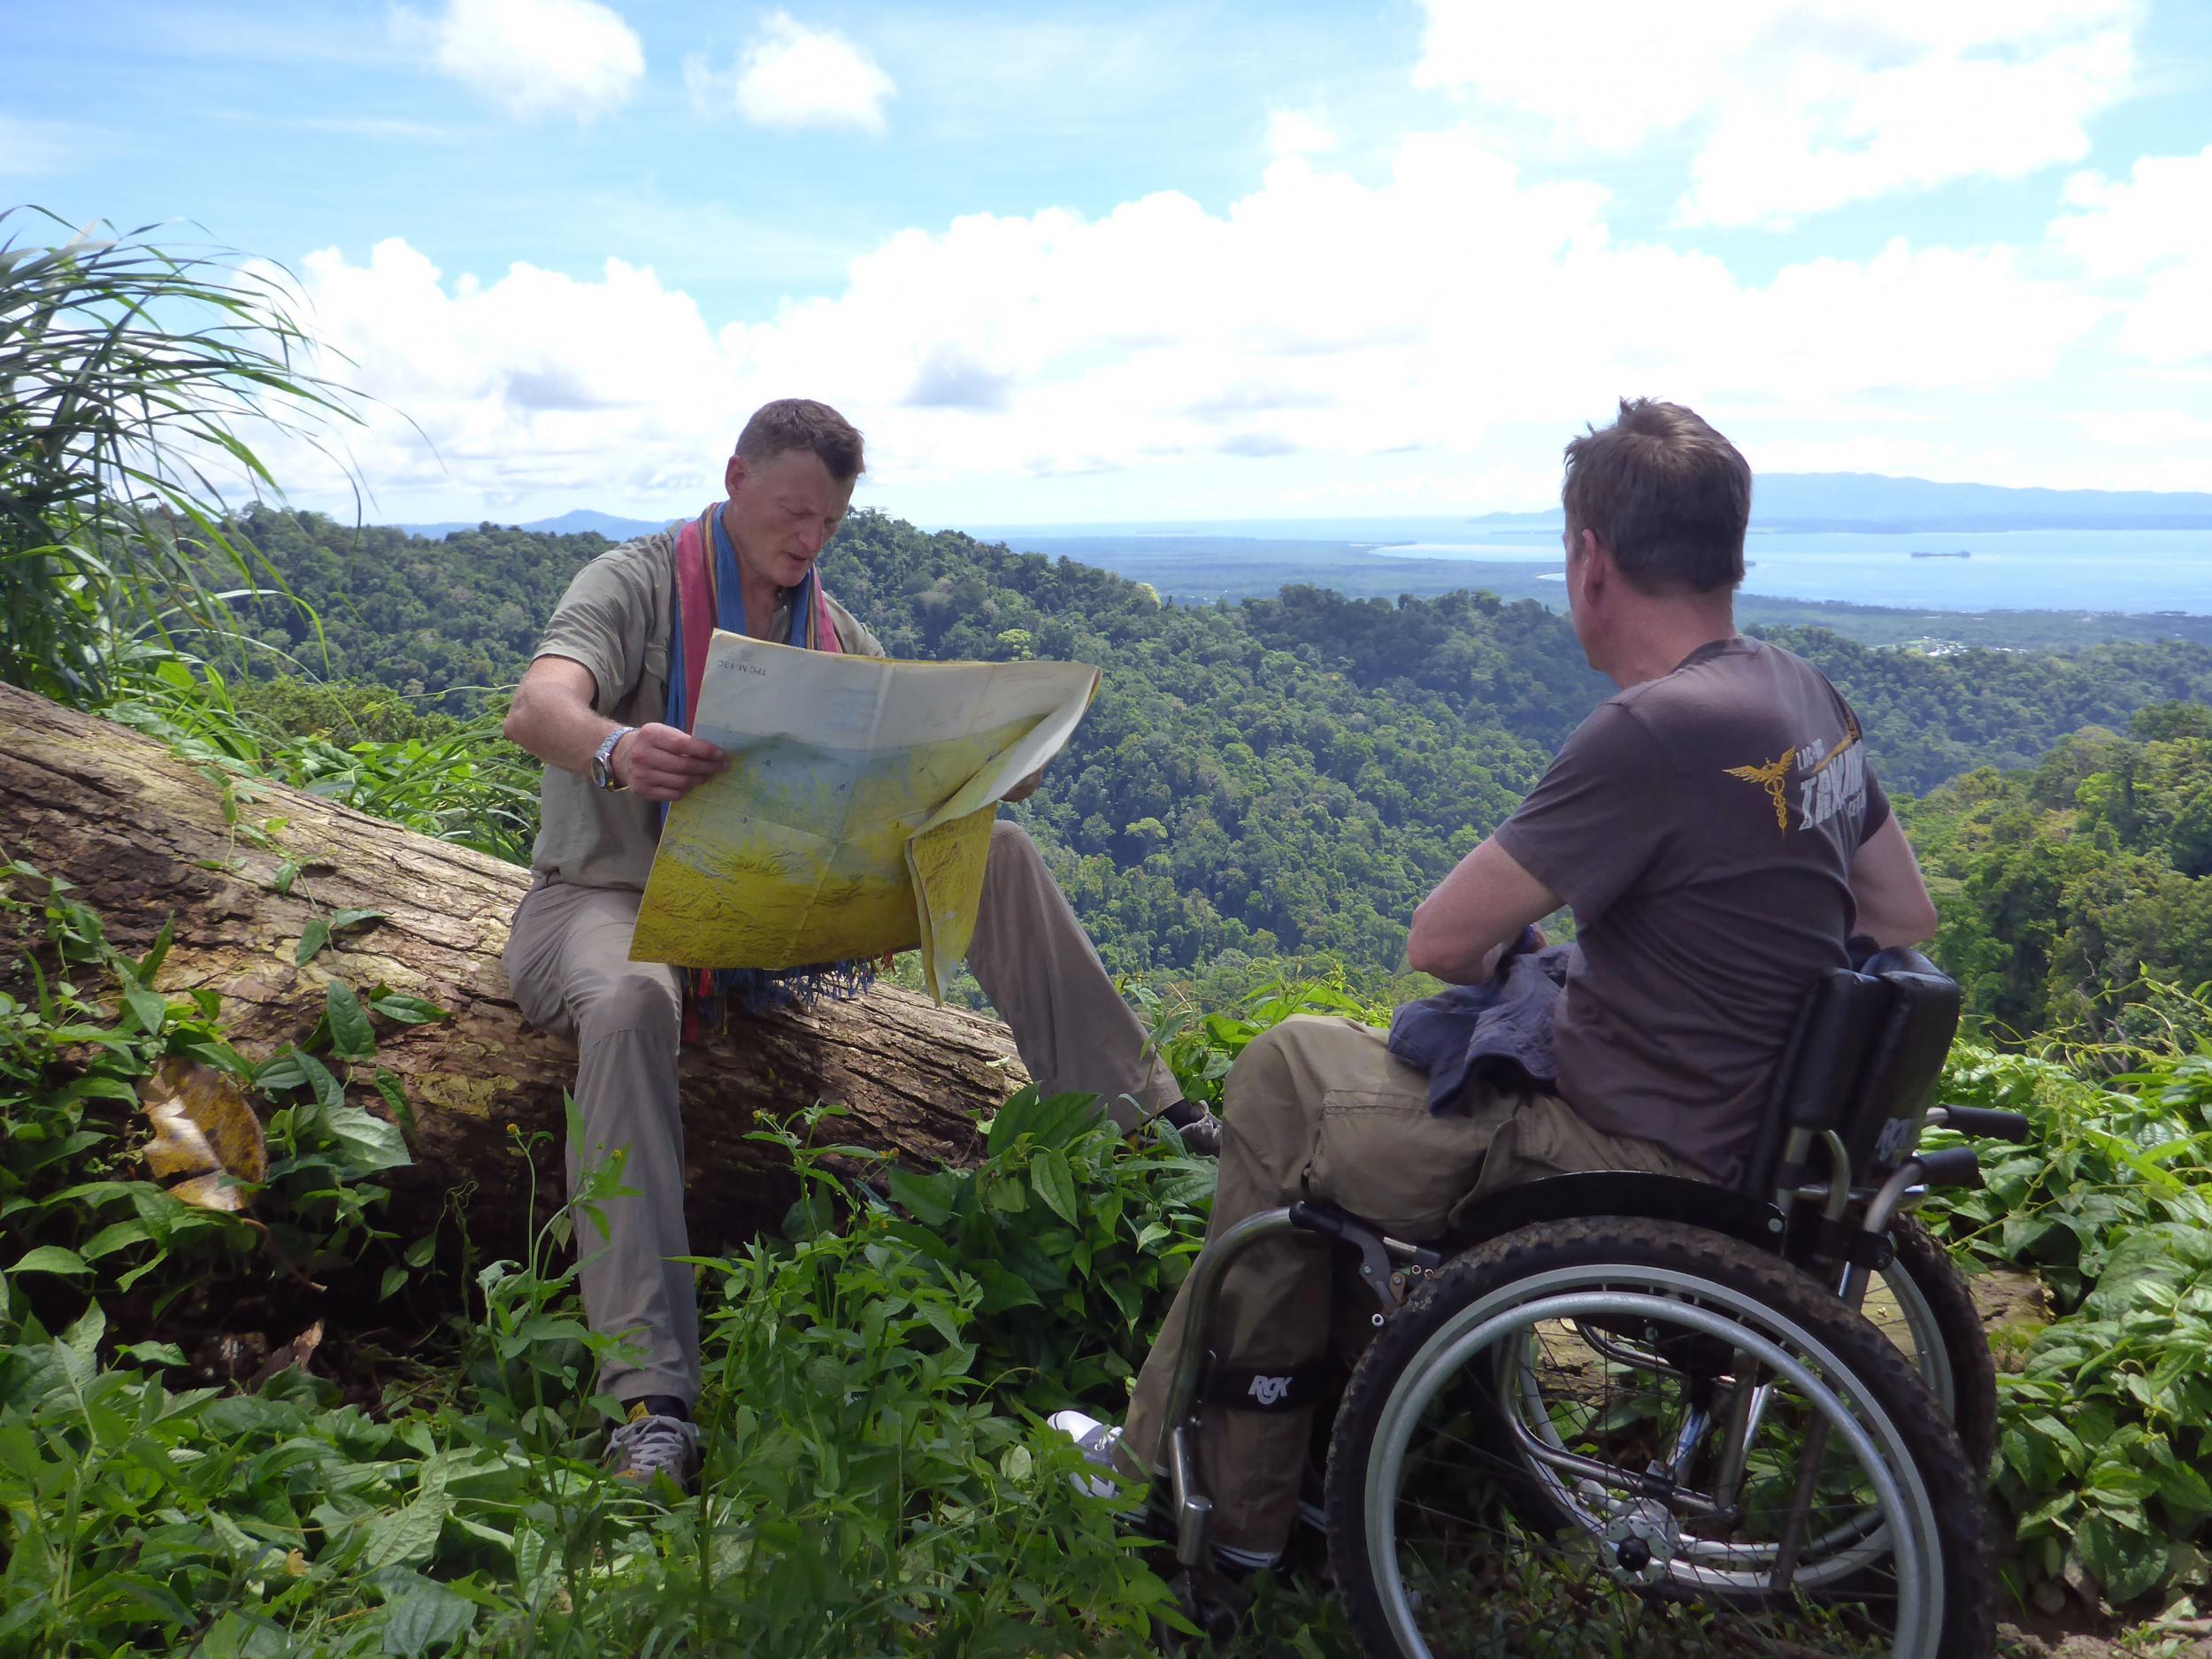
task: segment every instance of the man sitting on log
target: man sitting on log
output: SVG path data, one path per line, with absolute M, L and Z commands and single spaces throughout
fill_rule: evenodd
M 679 969 L 628 957 L 664 806 L 728 765 L 722 751 L 687 733 L 705 652 L 683 645 L 714 626 L 795 646 L 883 656 L 881 644 L 822 588 L 815 560 L 842 519 L 864 464 L 862 435 L 833 409 L 814 401 L 784 400 L 764 406 L 748 422 L 725 469 L 726 497 L 691 524 L 626 543 L 593 559 L 569 584 L 514 698 L 506 734 L 546 763 L 534 887 L 517 909 L 505 958 L 516 1002 L 529 1022 L 576 1040 L 582 1143 L 567 1147 L 568 1181 L 618 1149 L 626 1153 L 623 1181 L 638 1194 L 605 1203 L 603 1235 L 579 1228 L 581 1294 L 591 1328 L 620 1338 L 637 1356 L 607 1362 L 599 1386 L 627 1407 L 609 1453 L 622 1476 L 687 1483 L 697 1471 L 698 1328 L 684 1215 L 684 1157 L 676 1069 L 688 990 Z M 1003 821 L 994 827 L 969 963 L 1041 1092 L 1096 1092 L 1123 1128 L 1161 1111 L 1202 1151 L 1217 1146 L 1215 1120 L 1186 1104 L 1025 831 Z M 708 987 L 757 1008 L 850 989 L 849 974 L 718 975 Z M 712 617 L 682 617 L 686 594 L 707 594 Z M 679 563 L 688 557 L 700 581 L 679 582 Z M 1007 797 L 1023 799 L 1037 786 L 1033 776 Z
M 1585 719 L 1518 810 L 1448 874 L 1411 919 L 1409 964 L 1458 986 L 1483 985 L 1563 902 L 1578 926 L 1554 1020 L 1556 1094 L 1469 1084 L 1432 1109 L 1430 1078 L 1392 1051 L 1383 1033 L 1350 1019 L 1295 1018 L 1252 1041 L 1226 1076 L 1220 1173 L 1209 1240 L 1248 1216 L 1303 1200 L 1327 1201 L 1410 1241 L 1440 1238 L 1455 1208 L 1509 1186 L 1554 1174 L 1618 1168 L 1732 1184 L 1738 1177 L 1806 987 L 1846 959 L 1855 932 L 1888 947 L 1924 941 L 1937 924 L 1915 856 L 1867 763 L 1854 712 L 1817 670 L 1787 651 L 1738 634 L 1732 618 L 1751 499 L 1751 470 L 1733 446 L 1687 408 L 1624 401 L 1617 424 L 1565 446 L 1566 583 L 1573 627 L 1590 663 L 1621 688 Z M 1223 1278 L 1210 1331 L 1214 1381 L 1194 1440 L 1218 1555 L 1232 1570 L 1272 1563 L 1294 1525 L 1333 1309 L 1330 1247 L 1307 1235 L 1258 1242 Z M 1069 1410 L 1053 1418 L 1100 1467 L 1141 1477 L 1164 1469 L 1165 1402 L 1186 1333 L 1179 1299 L 1141 1372 L 1125 1431 Z

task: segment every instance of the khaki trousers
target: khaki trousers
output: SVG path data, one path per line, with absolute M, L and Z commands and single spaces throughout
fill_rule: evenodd
M 641 894 L 557 883 L 536 887 L 518 907 L 505 955 L 511 987 L 526 1021 L 578 1042 L 579 1058 L 573 1095 L 583 1123 L 582 1144 L 567 1147 L 567 1177 L 572 1191 L 581 1170 L 620 1148 L 626 1152 L 623 1184 L 637 1193 L 604 1205 L 604 1232 L 580 1225 L 580 1288 L 590 1328 L 623 1337 L 639 1357 L 604 1363 L 599 1386 L 623 1401 L 659 1394 L 695 1404 L 701 1379 L 693 1270 L 673 1259 L 690 1253 L 683 1210 L 683 1134 L 676 1080 L 682 1004 L 675 970 L 627 957 Z M 995 826 L 968 965 L 1011 1031 L 1021 1059 L 1042 1093 L 1091 1092 L 1106 1096 L 1109 1114 L 1125 1129 L 1179 1096 L 1165 1064 L 1143 1052 L 1147 1038 L 1025 831 L 1002 821 Z
M 1444 1114 L 1430 1110 L 1425 1074 L 1390 1056 L 1385 1033 L 1348 1018 L 1297 1017 L 1260 1035 L 1241 1054 L 1225 1079 L 1225 1137 L 1208 1243 L 1244 1217 L 1302 1199 L 1325 1200 L 1411 1242 L 1439 1238 L 1461 1201 L 1546 1175 L 1605 1168 L 1694 1174 L 1659 1145 L 1596 1133 L 1553 1095 L 1487 1094 Z M 1321 1238 L 1296 1235 L 1268 1238 L 1249 1248 L 1222 1279 L 1207 1340 L 1219 1366 L 1287 1372 L 1321 1358 L 1335 1333 L 1341 1347 L 1371 1327 L 1374 1298 L 1347 1269 L 1348 1256 Z M 1212 1498 L 1215 1543 L 1269 1556 L 1281 1551 L 1294 1523 L 1313 1423 L 1312 1409 L 1267 1412 L 1202 1406 L 1194 1440 L 1201 1487 Z M 1158 1473 L 1167 1467 L 1167 1395 L 1186 1333 L 1187 1293 L 1177 1297 L 1137 1381 L 1124 1439 L 1128 1455 Z

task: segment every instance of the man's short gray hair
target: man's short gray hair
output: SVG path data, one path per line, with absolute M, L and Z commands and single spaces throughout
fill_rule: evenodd
M 850 482 L 865 470 L 863 435 L 833 408 L 815 400 L 793 398 L 772 401 L 754 412 L 738 438 L 734 453 L 750 466 L 763 465 L 793 449 L 813 453 L 840 483 Z

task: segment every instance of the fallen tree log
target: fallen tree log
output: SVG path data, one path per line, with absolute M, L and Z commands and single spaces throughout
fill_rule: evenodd
M 0 852 L 73 883 L 122 949 L 142 953 L 172 917 L 175 940 L 156 987 L 174 995 L 199 987 L 219 992 L 230 1037 L 255 1058 L 312 1030 L 334 975 L 358 990 L 381 983 L 448 1010 L 446 1020 L 380 1032 L 376 1063 L 400 1079 L 415 1111 L 414 1170 L 395 1172 L 395 1203 L 420 1220 L 457 1184 L 474 1183 L 468 1224 L 480 1250 L 512 1255 L 523 1238 L 529 1177 L 510 1131 L 550 1132 L 537 1155 L 540 1194 L 559 1193 L 564 1090 L 573 1076 L 574 1047 L 522 1023 L 499 957 L 529 872 L 279 785 L 226 786 L 150 738 L 0 684 Z M 687 1048 L 680 1070 L 693 1248 L 709 1250 L 779 1219 L 796 1187 L 779 1148 L 747 1139 L 764 1115 L 783 1117 L 820 1101 L 847 1107 L 830 1138 L 919 1163 L 973 1161 L 980 1148 L 976 1119 L 1027 1079 L 1001 1023 L 881 986 L 856 1002 L 733 1024 L 731 1033 Z M 348 907 L 384 912 L 373 926 L 343 933 L 303 966 L 295 964 L 298 941 L 311 920 Z M 365 1081 L 351 1088 L 351 1102 L 382 1112 L 381 1101 Z

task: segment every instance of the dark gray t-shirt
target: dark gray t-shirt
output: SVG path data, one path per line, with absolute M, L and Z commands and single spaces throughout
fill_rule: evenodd
M 1785 649 L 1740 636 L 1700 648 L 1667 676 L 1631 687 L 1601 703 L 1571 735 L 1534 790 L 1495 834 L 1508 853 L 1572 906 L 1578 933 L 1555 1028 L 1562 1096 L 1596 1129 L 1660 1142 L 1721 1183 L 1733 1183 L 1755 1132 L 1774 1071 L 1808 986 L 1825 970 L 1844 965 L 1856 913 L 1847 875 L 1856 850 L 1890 813 L 1847 703 L 1815 668 Z

